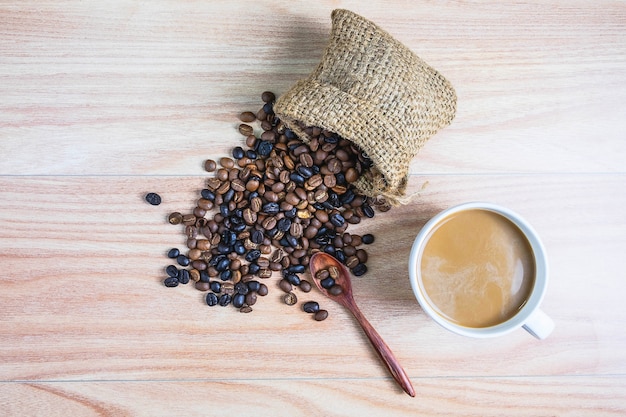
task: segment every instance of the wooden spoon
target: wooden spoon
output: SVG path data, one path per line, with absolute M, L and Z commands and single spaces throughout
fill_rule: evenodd
M 387 367 L 394 378 L 407 394 L 413 397 L 415 396 L 415 391 L 406 373 L 393 354 L 391 350 L 358 308 L 353 298 L 350 278 L 350 274 L 346 267 L 329 254 L 322 252 L 317 252 L 311 256 L 309 265 L 313 280 L 323 294 L 347 308 L 353 315 L 360 325 L 383 362 Z M 338 291 L 331 291 L 323 287 L 316 275 L 317 272 L 324 269 L 328 270 L 331 266 L 337 268 L 338 275 L 335 279 L 335 285 L 341 286 L 341 292 L 337 294 Z

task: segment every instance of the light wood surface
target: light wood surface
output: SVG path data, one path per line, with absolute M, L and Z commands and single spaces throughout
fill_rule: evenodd
M 245 415 L 274 416 L 622 416 L 626 414 L 626 170 L 626 2 L 616 1 L 456 2 L 350 1 L 43 1 L 0 1 L 0 416 L 174 416 Z M 396 355 L 414 383 L 416 398 L 405 395 L 394 383 L 350 314 L 315 291 L 304 297 L 319 300 L 331 313 L 326 321 L 317 323 L 296 307 L 285 307 L 271 278 L 269 295 L 256 304 L 253 314 L 240 314 L 230 308 L 208 308 L 194 287 L 165 288 L 162 283 L 168 248 L 185 244 L 180 229 L 165 223 L 168 212 L 191 209 L 206 176 L 201 166 L 206 158 L 222 156 L 243 140 L 236 130 L 238 112 L 258 109 L 262 90 L 282 93 L 316 66 L 327 43 L 332 8 L 348 8 L 376 22 L 449 78 L 458 92 L 458 112 L 453 124 L 432 138 L 411 165 L 410 191 L 420 193 L 412 204 L 384 213 L 350 230 L 377 235 L 370 249 L 369 273 L 353 282 L 356 302 Z M 548 252 L 552 279 L 542 309 L 554 319 L 557 328 L 548 339 L 539 342 L 521 329 L 498 339 L 476 340 L 450 334 L 424 315 L 411 293 L 406 270 L 410 244 L 422 225 L 442 208 L 473 199 L 502 204 L 522 214 L 540 233 Z M 155 208 L 142 201 L 145 192 L 159 192 L 164 202 Z

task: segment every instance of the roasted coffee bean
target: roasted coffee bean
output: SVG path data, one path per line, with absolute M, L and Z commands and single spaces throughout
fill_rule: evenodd
M 372 244 L 375 240 L 375 238 L 373 234 L 366 234 L 362 235 L 362 243 L 365 244 Z
M 212 291 L 215 293 L 220 293 L 221 291 L 222 284 L 218 281 L 217 281 L 214 280 L 209 282 L 211 291 Z
M 232 305 L 236 308 L 240 308 L 244 305 L 246 296 L 244 294 L 236 293 L 232 298 Z
M 177 277 L 174 277 L 170 276 L 164 280 L 164 285 L 167 287 L 175 287 L 179 285 L 179 282 Z
M 272 273 L 273 272 L 269 269 L 260 269 L 258 273 L 259 278 L 266 279 L 271 277 Z
M 344 225 L 345 221 L 344 217 L 339 213 L 335 213 L 331 215 L 329 219 L 332 224 L 336 227 L 340 227 Z
M 253 281 L 249 281 L 246 283 L 248 287 L 249 291 L 257 292 L 260 288 L 262 284 L 260 282 L 252 280 Z
M 161 196 L 156 193 L 151 192 L 145 195 L 145 201 L 152 205 L 156 206 L 161 204 Z
M 301 280 L 299 276 L 295 274 L 291 273 L 285 273 L 284 276 L 285 279 L 289 281 L 292 285 L 299 286 L 301 282 Z
M 293 292 L 289 292 L 284 295 L 283 298 L 284 303 L 291 306 L 291 305 L 295 305 L 297 302 L 297 297 Z
M 173 259 L 177 258 L 180 254 L 180 253 L 179 249 L 175 248 L 173 248 L 169 250 L 167 255 L 168 257 Z
M 320 307 L 318 303 L 314 301 L 310 301 L 303 304 L 303 311 L 307 313 L 317 313 L 320 309 Z
M 291 292 L 293 288 L 292 284 L 286 279 L 284 278 L 279 281 L 279 285 L 280 289 L 287 293 Z
M 335 285 L 335 279 L 329 277 L 320 281 L 320 284 L 323 288 L 328 289 Z
M 253 250 L 248 251 L 246 255 L 245 256 L 246 261 L 251 262 L 255 261 L 257 259 L 261 256 L 261 251 L 257 249 L 253 249 Z
M 257 151 L 259 155 L 264 157 L 268 156 L 271 152 L 273 148 L 273 144 L 269 142 L 260 140 L 262 141 L 258 141 L 257 147 Z
M 274 102 L 276 98 L 274 94 L 275 93 L 273 93 L 269 91 L 266 91 L 262 93 L 261 97 L 262 101 L 266 103 L 270 103 Z
M 268 288 L 265 284 L 261 283 L 259 289 L 256 291 L 259 296 L 266 296 L 268 293 Z
M 181 270 L 180 270 L 177 277 L 179 282 L 180 283 L 184 285 L 188 284 L 190 280 L 190 277 L 189 272 L 187 269 L 183 269 Z
M 236 283 L 234 288 L 236 293 L 246 295 L 249 291 L 248 285 L 246 283 L 239 281 L 241 282 Z
M 173 277 L 177 277 L 178 275 L 178 268 L 174 265 L 170 265 L 166 267 L 166 272 L 168 276 Z
M 317 321 L 321 321 L 325 320 L 328 316 L 328 311 L 326 310 L 321 309 L 315 313 L 314 318 Z
M 321 269 L 317 271 L 315 275 L 315 278 L 319 280 L 323 280 L 329 277 L 330 274 L 329 273 L 327 269 Z
M 207 172 L 213 172 L 216 170 L 217 166 L 217 165 L 216 161 L 211 159 L 207 159 L 204 164 L 204 167 Z
M 239 117 L 240 120 L 245 123 L 250 123 L 255 121 L 256 119 L 256 115 L 253 113 L 249 111 L 245 111 L 240 114 Z
M 218 296 L 214 293 L 209 292 L 206 296 L 206 301 L 207 305 L 212 306 L 213 306 L 217 305 L 219 301 Z
M 195 284 L 195 288 L 199 290 L 200 291 L 206 291 L 210 290 L 210 285 L 208 282 L 198 281 Z
M 231 295 L 227 294 L 222 294 L 219 298 L 219 305 L 222 306 L 226 306 L 231 303 L 232 298 Z
M 301 291 L 305 292 L 306 293 L 310 292 L 312 288 L 311 284 L 306 280 L 301 280 L 299 287 Z
M 249 293 L 245 295 L 245 304 L 251 306 L 257 303 L 257 294 L 254 292 L 249 292 Z
M 345 262 L 345 264 L 349 269 L 356 267 L 360 262 L 357 256 L 355 255 L 348 257 Z
M 181 213 L 177 212 L 172 212 L 168 217 L 168 221 L 170 224 L 177 225 L 181 223 L 183 218 L 183 216 Z
M 238 129 L 241 134 L 247 137 L 248 136 L 253 135 L 254 133 L 253 127 L 247 124 L 243 123 L 239 125 Z
M 342 292 L 343 294 L 343 288 L 339 285 L 336 284 L 329 288 L 329 293 L 336 296 L 341 294 Z
M 192 269 L 191 271 L 190 269 L 190 279 L 195 282 L 199 282 L 200 280 L 200 271 L 196 269 Z
M 367 271 L 367 267 L 366 264 L 362 263 L 360 263 L 351 269 L 352 275 L 353 274 L 356 276 L 360 276 L 364 275 Z

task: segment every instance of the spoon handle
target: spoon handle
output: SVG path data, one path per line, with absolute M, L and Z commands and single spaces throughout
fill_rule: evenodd
M 359 323 L 381 359 L 385 364 L 394 378 L 407 394 L 414 398 L 415 395 L 415 391 L 409 378 L 391 350 L 379 334 L 369 322 L 356 305 L 355 303 L 351 303 L 349 309 Z

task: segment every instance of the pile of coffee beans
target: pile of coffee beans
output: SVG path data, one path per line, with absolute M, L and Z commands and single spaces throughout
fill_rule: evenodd
M 311 290 L 311 283 L 303 278 L 313 253 L 319 251 L 328 253 L 347 266 L 356 277 L 366 274 L 368 255 L 363 246 L 374 242 L 374 236 L 352 234 L 347 231 L 350 224 L 359 224 L 362 219 L 374 217 L 376 211 L 387 211 L 390 207 L 384 200 L 369 198 L 357 193 L 351 184 L 372 166 L 371 160 L 357 146 L 333 133 L 317 127 L 302 127 L 310 139 L 306 144 L 281 122 L 272 110 L 276 95 L 264 91 L 262 108 L 255 113 L 247 111 L 240 114 L 239 132 L 245 136 L 245 146 L 234 147 L 230 156 L 204 162 L 205 170 L 213 174 L 207 181 L 194 208 L 188 213 L 174 212 L 169 215 L 169 223 L 183 226 L 187 241 L 186 254 L 174 248 L 168 254 L 177 264 L 168 266 L 164 285 L 172 287 L 192 281 L 198 290 L 207 292 L 206 301 L 208 305 L 231 305 L 243 312 L 250 312 L 258 297 L 268 294 L 268 287 L 260 281 L 281 274 L 279 286 L 285 293 L 283 300 L 289 306 L 297 303 L 295 288 L 306 294 Z M 316 320 L 323 320 L 329 314 L 324 310 L 312 311 Z M 260 128 L 260 134 L 256 134 L 253 122 Z

